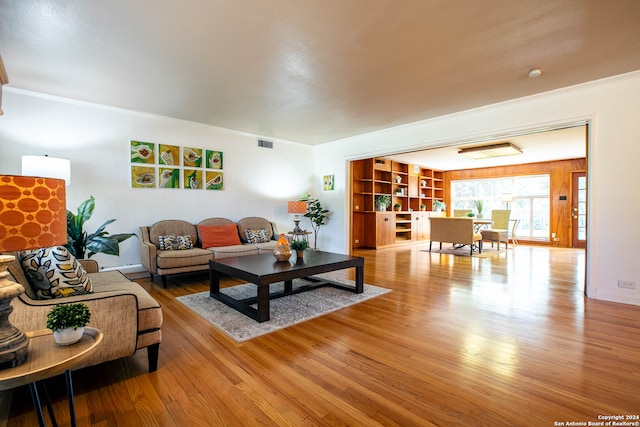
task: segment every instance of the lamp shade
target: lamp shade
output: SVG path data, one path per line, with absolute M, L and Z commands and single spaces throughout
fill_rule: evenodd
M 0 175 L 0 252 L 16 251 L 63 245 L 67 243 L 66 207 L 65 181 L 61 179 L 26 176 L 18 176 Z
M 288 213 L 301 214 L 305 214 L 307 211 L 307 202 L 305 201 L 289 201 L 288 204 Z
M 34 156 L 26 155 L 22 157 L 22 175 L 29 176 L 35 176 L 57 178 L 65 180 L 67 186 L 70 185 L 70 161 L 66 159 L 57 158 L 46 156 Z
M 513 200 L 513 194 L 511 193 L 503 193 L 502 197 L 502 201 L 507 202 L 512 202 Z

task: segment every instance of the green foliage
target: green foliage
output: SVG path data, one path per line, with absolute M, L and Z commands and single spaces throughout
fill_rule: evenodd
M 442 211 L 446 210 L 446 203 L 436 199 L 435 198 L 432 202 L 432 207 L 433 211 Z
M 391 204 L 391 197 L 388 195 L 376 195 L 374 201 L 375 201 L 375 205 L 378 206 L 384 205 L 385 209 Z
M 55 331 L 67 328 L 73 328 L 75 329 L 86 326 L 90 319 L 91 315 L 87 306 L 82 303 L 74 303 L 70 304 L 57 304 L 47 315 L 46 327 L 51 330 Z
M 302 240 L 292 240 L 291 244 L 290 245 L 291 249 L 296 251 L 300 250 L 304 250 L 308 248 L 309 247 L 308 240 L 304 240 L 300 239 Z
M 85 258 L 86 251 L 89 251 L 87 259 L 97 253 L 104 253 L 110 255 L 119 255 L 119 243 L 131 237 L 136 235 L 132 233 L 116 234 L 111 235 L 105 230 L 106 226 L 117 220 L 113 219 L 107 221 L 102 225 L 92 234 L 88 234 L 84 230 L 84 224 L 91 218 L 95 205 L 95 199 L 91 195 L 90 198 L 80 204 L 76 215 L 67 209 L 67 226 L 68 242 L 65 246 L 69 251 L 73 255 L 77 258 Z
M 474 200 L 474 204 L 476 208 L 478 214 L 482 214 L 483 206 L 483 201 L 481 200 Z
M 322 225 L 326 224 L 329 216 L 329 210 L 323 208 L 322 204 L 320 203 L 318 199 L 312 198 L 309 194 L 305 194 L 299 201 L 307 201 L 307 212 L 304 216 L 310 219 L 311 225 L 314 231 L 314 247 L 317 248 L 317 239 L 319 230 Z

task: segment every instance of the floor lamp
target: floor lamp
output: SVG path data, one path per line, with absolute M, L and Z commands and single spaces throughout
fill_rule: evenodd
M 8 270 L 9 265 L 16 257 L 3 253 L 62 245 L 67 244 L 65 181 L 61 179 L 24 176 L 0 175 L 0 369 L 17 366 L 23 363 L 27 358 L 28 339 L 25 333 L 9 323 L 9 316 L 12 311 L 11 300 L 25 292 L 24 287 L 14 281 Z

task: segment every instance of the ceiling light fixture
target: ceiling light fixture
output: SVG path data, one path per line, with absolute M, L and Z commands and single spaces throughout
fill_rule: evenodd
M 508 142 L 498 144 L 482 146 L 472 147 L 460 149 L 458 153 L 474 159 L 480 159 L 515 155 L 522 154 L 522 150 L 513 144 Z
M 542 74 L 542 70 L 540 69 L 531 69 L 528 74 L 529 78 L 534 78 L 538 77 Z

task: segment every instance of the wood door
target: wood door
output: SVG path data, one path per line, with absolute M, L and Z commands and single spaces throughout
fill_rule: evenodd
M 571 218 L 572 240 L 572 247 L 577 248 L 586 248 L 587 218 L 587 181 L 585 172 L 572 172 L 572 199 Z

